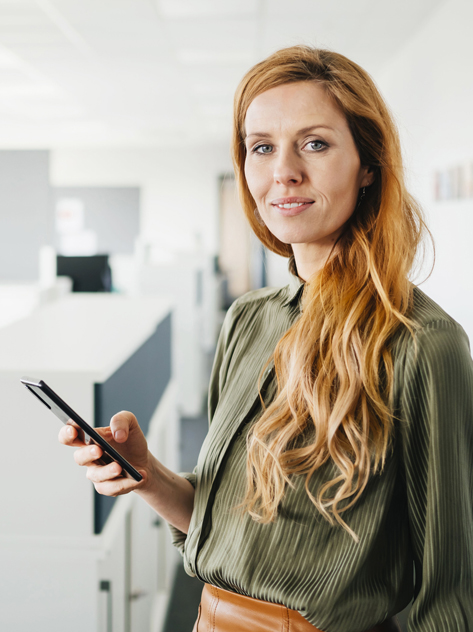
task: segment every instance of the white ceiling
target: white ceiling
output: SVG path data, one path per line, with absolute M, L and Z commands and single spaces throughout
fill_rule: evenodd
M 349 56 L 376 75 L 397 51 L 445 0 L 260 0 L 0 0 L 0 147 L 43 147 L 104 144 L 159 145 L 178 142 L 195 142 L 228 140 L 233 93 L 240 78 L 249 67 L 277 48 L 298 43 L 326 46 Z

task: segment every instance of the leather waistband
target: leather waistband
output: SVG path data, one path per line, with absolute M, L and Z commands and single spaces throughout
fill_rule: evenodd
M 202 595 L 198 618 L 195 624 L 193 632 L 323 632 L 309 623 L 299 612 L 281 605 L 263 601 L 218 588 L 209 584 L 205 584 Z M 368 630 L 359 632 L 401 632 L 395 619 L 392 618 Z

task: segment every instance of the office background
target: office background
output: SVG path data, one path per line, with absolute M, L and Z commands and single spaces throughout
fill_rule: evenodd
M 463 0 L 219 0 L 0 0 L 0 391 L 7 419 L 2 422 L 6 444 L 24 443 L 25 470 L 17 487 L 14 473 L 16 455 L 5 455 L 0 466 L 6 486 L 0 524 L 0 557 L 4 568 L 20 568 L 22 576 L 0 571 L 0 582 L 11 587 L 0 596 L 0 628 L 19 632 L 67 629 L 125 632 L 164 632 L 179 562 L 164 525 L 131 500 L 116 502 L 104 533 L 94 533 L 93 521 L 98 502 L 73 464 L 71 455 L 55 444 L 57 425 L 15 385 L 26 370 L 43 371 L 93 421 L 101 387 L 131 364 L 146 373 L 145 349 L 154 349 L 156 331 L 168 337 L 169 357 L 162 351 L 170 373 L 150 422 L 150 439 L 167 465 L 178 467 L 196 451 L 205 428 L 205 392 L 215 343 L 225 310 L 235 297 L 252 288 L 286 284 L 288 276 L 285 260 L 263 251 L 249 233 L 238 205 L 229 151 L 233 92 L 248 67 L 280 47 L 300 43 L 332 48 L 357 61 L 372 74 L 393 112 L 401 134 L 409 189 L 423 206 L 436 245 L 436 265 L 427 279 L 433 255 L 429 248 L 414 280 L 473 336 L 473 80 L 473 3 Z M 68 257 L 107 255 L 108 292 L 93 296 L 72 292 L 73 282 L 56 275 L 57 254 Z M 77 531 L 61 518 L 69 484 L 77 493 L 77 504 L 67 504 L 71 525 L 76 511 L 82 516 Z M 66 580 L 80 598 L 81 609 L 75 609 L 72 598 L 57 610 L 52 606 L 67 595 Z M 48 451 L 51 468 L 43 482 L 38 446 Z M 70 568 L 82 554 L 83 570 L 79 584 Z M 33 499 L 28 496 L 28 478 L 39 473 Z M 74 530 L 70 537 L 54 528 L 55 523 Z M 32 511 L 42 514 L 38 533 Z M 33 604 L 40 615 L 28 612 Z

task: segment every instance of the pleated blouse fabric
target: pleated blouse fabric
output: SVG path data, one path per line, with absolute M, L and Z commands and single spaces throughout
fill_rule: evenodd
M 410 315 L 416 324 L 415 343 L 409 331 L 400 332 L 394 344 L 394 405 L 397 421 L 392 450 L 382 474 L 372 476 L 360 500 L 342 516 L 360 539 L 357 544 L 343 528 L 331 526 L 311 504 L 304 489 L 304 478 L 296 479 L 294 489 L 288 488 L 275 522 L 262 525 L 237 508 L 244 496 L 246 480 L 246 435 L 262 412 L 257 386 L 258 377 L 279 340 L 300 315 L 302 282 L 295 276 L 286 288 L 252 291 L 236 301 L 227 314 L 218 343 L 209 394 L 209 430 L 194 473 L 184 475 L 195 487 L 195 505 L 187 536 L 172 527 L 174 543 L 183 552 L 186 571 L 215 586 L 298 610 L 310 623 L 327 632 L 363 632 L 398 612 L 414 599 L 409 619 L 409 632 L 473 632 L 473 369 L 468 340 L 462 328 L 418 288 L 414 288 L 414 303 Z M 262 377 L 262 394 L 268 403 L 276 391 L 273 365 L 269 365 Z M 334 475 L 330 465 L 314 474 L 310 485 L 314 494 L 321 483 Z

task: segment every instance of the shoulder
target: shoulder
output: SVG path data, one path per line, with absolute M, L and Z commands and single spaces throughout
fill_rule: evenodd
M 225 317 L 220 336 L 224 349 L 228 346 L 231 340 L 237 337 L 255 335 L 258 329 L 273 328 L 281 319 L 282 309 L 288 298 L 288 286 L 280 288 L 263 288 L 249 292 L 238 298 L 233 302 Z
M 413 302 L 408 315 L 413 325 L 413 332 L 404 327 L 397 337 L 394 344 L 393 355 L 398 386 L 404 385 L 408 382 L 419 380 L 435 383 L 438 377 L 445 381 L 448 373 L 452 374 L 458 371 L 463 375 L 472 373 L 472 363 L 469 340 L 462 326 L 432 299 L 416 287 L 413 294 Z
M 234 301 L 227 312 L 224 323 L 224 328 L 231 330 L 240 320 L 252 319 L 267 312 L 276 311 L 281 308 L 287 299 L 288 290 L 287 286 L 280 288 L 263 288 L 246 293 Z
M 443 441 L 447 441 L 447 435 L 467 437 L 473 442 L 473 365 L 468 338 L 461 325 L 429 297 L 416 287 L 414 294 L 414 304 L 409 315 L 413 324 L 413 332 L 403 331 L 395 348 L 394 363 L 393 404 L 403 422 L 400 427 L 406 438 L 411 433 L 417 436 L 416 445 L 422 447 L 432 431 L 436 437 L 443 437 Z
M 468 355 L 470 355 L 468 338 L 462 326 L 432 299 L 415 286 L 413 294 L 413 303 L 409 316 L 414 325 L 415 340 L 421 349 L 435 351 L 442 353 L 446 350 L 461 347 Z
M 267 287 L 247 292 L 233 302 L 232 307 L 239 308 L 247 306 L 249 307 L 258 308 L 262 303 L 266 303 L 267 301 L 272 299 L 281 300 L 281 304 L 286 299 L 287 291 L 287 286 L 280 288 L 275 288 Z
M 468 337 L 461 325 L 431 298 L 418 288 L 414 287 L 411 307 L 407 315 L 412 324 L 412 332 L 403 327 L 397 336 L 394 346 L 396 352 L 407 352 L 413 347 L 441 344 L 444 338 L 454 338 L 460 340 L 469 347 Z
M 460 325 L 439 305 L 430 297 L 417 287 L 414 287 L 413 294 L 413 299 L 409 317 L 414 323 L 416 327 L 419 331 L 430 328 L 437 323 L 449 327 L 463 331 Z

